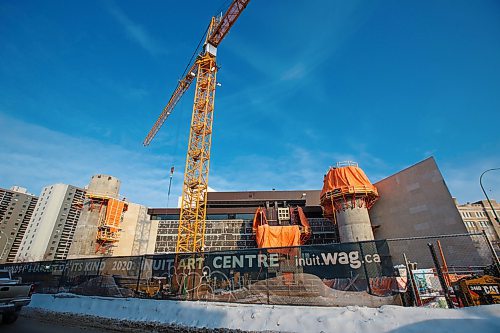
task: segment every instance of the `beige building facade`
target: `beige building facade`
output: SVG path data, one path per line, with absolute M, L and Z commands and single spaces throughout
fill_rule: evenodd
M 119 239 L 113 250 L 113 256 L 135 256 L 145 254 L 154 254 L 156 237 L 158 226 L 158 221 L 152 221 L 147 213 L 148 213 L 148 208 L 141 205 L 129 202 L 127 211 L 123 215 Z
M 455 200 L 455 203 L 465 226 L 470 233 L 475 233 L 484 231 L 494 246 L 497 251 L 500 250 L 500 224 L 495 219 L 493 211 L 487 200 L 483 200 L 472 203 L 460 204 Z M 494 210 L 496 211 L 497 216 L 500 216 L 500 204 L 495 201 L 497 200 L 490 200 Z
M 28 227 L 25 233 L 15 260 L 19 262 L 61 259 L 65 259 L 67 255 L 80 214 L 80 209 L 85 192 L 83 189 L 71 185 L 63 184 L 54 184 L 43 188 Z

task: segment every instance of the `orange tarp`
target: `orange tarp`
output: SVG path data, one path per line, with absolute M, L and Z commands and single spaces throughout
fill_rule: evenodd
M 111 198 L 108 201 L 106 213 L 106 225 L 110 227 L 112 232 L 117 232 L 121 221 L 122 214 L 126 209 L 126 203 L 122 201 Z
M 267 223 L 266 225 L 257 226 L 256 239 L 259 248 L 283 247 L 294 246 L 300 246 L 300 230 L 297 225 L 291 226 L 269 226 Z
M 268 224 L 257 226 L 256 241 L 258 245 L 258 248 L 288 247 L 296 246 L 300 246 L 300 230 L 298 225 L 290 226 L 269 226 Z M 269 250 L 269 252 L 278 253 L 288 254 L 295 249 L 291 249 L 286 248 L 282 249 L 277 249 Z
M 339 192 L 339 194 L 368 193 L 378 196 L 377 189 L 371 183 L 361 168 L 353 166 L 345 166 L 347 167 L 331 168 L 328 173 L 324 178 L 324 185 L 321 194 L 321 198 L 327 193 L 332 191 Z

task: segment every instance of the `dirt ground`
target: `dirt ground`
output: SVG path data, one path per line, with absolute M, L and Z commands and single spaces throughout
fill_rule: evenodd
M 221 329 L 191 328 L 169 325 L 152 323 L 136 322 L 121 320 L 114 320 L 105 318 L 82 315 L 78 315 L 67 313 L 51 312 L 34 308 L 24 307 L 17 322 L 11 325 L 1 325 L 1 330 L 16 332 L 43 332 L 48 331 L 65 333 L 70 332 L 86 332 L 90 333 L 99 332 L 148 332 L 189 333 L 206 333 L 210 332 L 221 333 L 239 333 L 244 332 L 239 330 Z

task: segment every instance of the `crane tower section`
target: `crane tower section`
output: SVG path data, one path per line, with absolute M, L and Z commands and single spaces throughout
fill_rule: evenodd
M 204 54 L 197 59 L 197 76 L 187 155 L 186 160 L 178 235 L 176 248 L 178 252 L 197 252 L 202 250 L 204 246 L 204 241 L 208 180 L 213 117 L 217 67 L 216 60 L 216 48 L 212 45 L 206 42 Z M 211 18 L 210 33 L 217 22 L 215 18 Z
M 203 50 L 198 56 L 184 78 L 180 80 L 170 99 L 144 141 L 145 146 L 149 145 L 180 99 L 196 78 L 196 85 L 186 161 L 181 204 L 181 209 L 176 248 L 176 252 L 198 252 L 203 250 L 204 246 L 205 225 L 211 141 L 216 81 L 216 76 L 218 68 L 216 62 L 217 48 L 248 4 L 251 0 L 233 0 L 225 14 L 218 18 L 213 17 L 210 23 Z

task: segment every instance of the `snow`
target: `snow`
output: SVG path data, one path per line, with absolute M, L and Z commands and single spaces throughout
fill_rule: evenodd
M 450 332 L 454 333 L 491 332 L 500 332 L 500 305 L 492 305 L 459 309 L 419 308 L 406 308 L 398 306 L 388 305 L 377 308 L 371 308 L 354 306 L 340 307 L 282 306 L 245 304 L 154 300 L 130 298 L 125 299 L 67 294 L 48 295 L 44 294 L 33 294 L 30 307 L 53 311 L 104 317 L 114 319 L 171 324 L 192 327 L 240 329 L 246 331 L 311 332 L 399 332 L 403 333 L 420 332 Z

